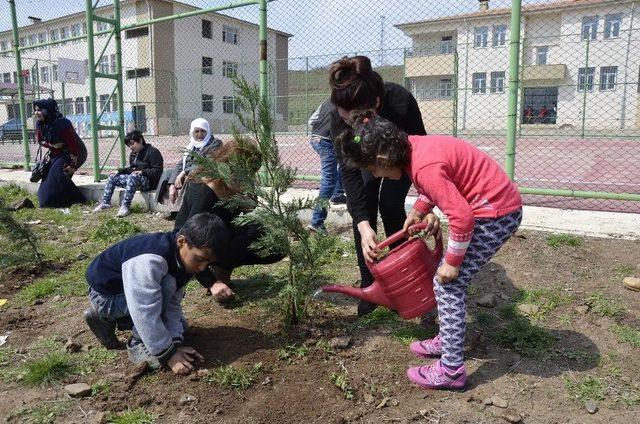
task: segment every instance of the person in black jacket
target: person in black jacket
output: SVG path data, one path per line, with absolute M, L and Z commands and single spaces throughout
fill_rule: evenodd
M 199 168 L 195 168 L 189 177 L 186 186 L 183 201 L 175 221 L 175 230 L 180 229 L 190 217 L 201 213 L 208 212 L 217 215 L 225 225 L 229 234 L 229 243 L 216 261 L 209 268 L 198 275 L 197 279 L 200 283 L 215 300 L 222 303 L 231 300 L 235 295 L 229 286 L 232 272 L 235 268 L 246 265 L 275 263 L 283 259 L 285 255 L 280 252 L 259 252 L 251 246 L 265 234 L 265 228 L 256 222 L 249 222 L 242 225 L 235 224 L 234 219 L 243 211 L 230 207 L 224 200 L 238 193 L 237 188 L 230 187 L 223 180 L 199 177 Z M 260 155 L 256 147 L 249 143 L 241 146 L 236 140 L 230 140 L 221 147 L 208 153 L 208 157 L 219 163 L 229 162 L 234 158 L 241 157 L 248 162 L 254 164 L 256 173 L 260 167 Z
M 131 150 L 129 162 L 130 166 L 119 170 L 115 173 L 111 173 L 106 183 L 102 199 L 93 212 L 98 212 L 107 209 L 111 207 L 111 200 L 115 187 L 121 187 L 125 188 L 125 194 L 122 203 L 117 214 L 118 217 L 124 217 L 129 215 L 131 202 L 136 190 L 145 191 L 154 190 L 157 186 L 163 171 L 163 158 L 159 150 L 151 145 L 145 142 L 142 134 L 139 130 L 135 130 L 128 133 L 125 138 L 125 143 Z
M 331 66 L 330 71 L 331 99 L 336 108 L 331 115 L 331 139 L 335 140 L 350 124 L 353 111 L 369 110 L 392 122 L 407 134 L 414 135 L 426 135 L 423 120 L 416 100 L 410 92 L 398 84 L 383 81 L 382 77 L 372 69 L 370 59 L 364 56 L 343 57 Z M 377 178 L 367 171 L 345 166 L 340 149 L 336 148 L 336 153 L 343 169 L 343 183 L 347 198 L 347 207 L 353 221 L 353 229 L 359 268 L 361 276 L 361 287 L 367 287 L 373 283 L 373 278 L 366 265 L 366 261 L 372 261 L 375 255 L 378 209 L 381 216 L 385 232 L 388 236 L 402 229 L 406 218 L 405 201 L 411 182 L 406 173 L 399 181 Z M 374 310 L 376 305 L 362 300 L 358 307 L 358 315 L 362 316 Z

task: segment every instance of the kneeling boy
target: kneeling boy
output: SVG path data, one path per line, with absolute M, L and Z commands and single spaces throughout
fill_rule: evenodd
M 194 362 L 202 361 L 203 357 L 191 347 L 182 346 L 185 325 L 181 305 L 185 287 L 192 275 L 204 271 L 228 242 L 228 232 L 220 218 L 211 213 L 201 213 L 190 218 L 179 231 L 138 235 L 115 244 L 96 257 L 88 267 L 86 277 L 89 284 L 89 295 L 91 307 L 84 312 L 85 320 L 91 330 L 102 344 L 109 349 L 117 348 L 120 344 L 115 335 L 116 326 L 122 330 L 132 330 L 132 336 L 127 345 L 129 359 L 136 364 L 147 362 L 152 369 L 167 364 L 174 373 L 189 373 L 193 368 Z

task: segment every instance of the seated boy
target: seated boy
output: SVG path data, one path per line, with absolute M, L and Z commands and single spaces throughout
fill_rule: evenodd
M 156 190 L 163 171 L 163 158 L 159 150 L 150 144 L 146 143 L 142 134 L 139 130 L 135 130 L 128 133 L 125 137 L 124 141 L 131 151 L 129 160 L 130 166 L 125 168 L 120 169 L 115 173 L 110 174 L 105 185 L 102 199 L 92 212 L 98 212 L 110 208 L 112 196 L 116 187 L 121 187 L 125 188 L 125 194 L 117 214 L 118 217 L 124 217 L 129 215 L 131 203 L 136 190 L 145 191 Z
M 105 250 L 90 263 L 86 273 L 89 288 L 90 308 L 84 312 L 85 321 L 98 340 L 108 349 L 118 348 L 120 344 L 115 334 L 116 326 L 122 330 L 132 330 L 132 336 L 127 343 L 128 357 L 134 364 L 145 362 L 154 369 L 166 364 L 175 373 L 185 374 L 194 369 L 194 363 L 202 361 L 203 357 L 191 347 L 182 346 L 185 325 L 181 305 L 186 284 L 192 276 L 205 270 L 228 243 L 228 231 L 220 218 L 210 213 L 202 213 L 192 216 L 179 231 L 138 235 L 119 242 Z

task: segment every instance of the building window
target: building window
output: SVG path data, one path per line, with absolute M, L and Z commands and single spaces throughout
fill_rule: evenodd
M 148 36 L 149 32 L 149 27 L 145 26 L 145 27 L 138 28 L 127 30 L 125 33 L 125 38 L 127 39 Z
M 453 49 L 452 36 L 446 36 L 441 38 L 440 49 L 441 54 L 449 54 L 453 53 Z
M 111 98 L 111 110 L 114 112 L 118 111 L 118 98 L 117 93 L 114 92 Z
M 27 84 L 31 84 L 31 77 L 30 70 L 25 70 L 23 71 L 23 75 L 24 83 Z
M 40 82 L 43 83 L 48 83 L 49 81 L 49 68 L 48 66 L 44 66 L 40 68 Z
M 619 14 L 611 14 L 605 16 L 605 21 L 604 38 L 608 39 L 611 38 L 616 38 L 620 36 L 621 25 L 622 19 L 622 14 L 618 13 Z
M 85 113 L 85 107 L 84 98 L 82 97 L 77 97 L 75 100 L 75 114 L 80 115 Z
M 1 51 L 5 51 L 9 50 L 9 43 L 6 41 L 1 41 L 0 44 L 0 49 Z
M 103 73 L 108 73 L 109 71 L 109 57 L 110 56 L 106 55 L 100 58 L 98 65 L 98 72 Z
M 205 112 L 213 112 L 213 96 L 211 95 L 202 94 L 202 111 Z
M 11 83 L 11 73 L 9 72 L 5 72 L 7 73 L 3 73 L 3 82 L 6 83 Z
M 548 46 L 543 46 L 541 47 L 537 47 L 536 52 L 536 64 L 539 65 L 547 65 L 548 56 L 549 48 Z
M 83 24 L 79 23 L 71 26 L 71 36 L 74 37 L 81 36 L 82 34 L 82 25 Z
M 58 41 L 60 37 L 58 36 L 60 35 L 59 30 L 55 29 L 49 31 L 49 35 L 50 41 L 55 42 L 53 41 Z
M 499 72 L 491 72 L 490 93 L 504 93 L 505 89 L 505 74 L 504 70 Z
M 213 62 L 211 57 L 202 57 L 202 72 L 203 74 L 212 75 L 212 66 Z
M 33 46 L 38 44 L 37 34 L 31 34 L 33 35 L 29 35 L 28 40 L 29 38 L 29 45 Z
M 495 26 L 493 29 L 493 33 L 492 46 L 495 47 L 499 46 L 503 46 L 506 44 L 506 40 L 507 26 L 505 25 L 501 25 L 499 26 Z
M 111 73 L 115 73 L 116 71 L 116 56 L 115 54 L 111 54 L 109 58 L 110 60 L 110 71 Z
M 19 40 L 19 45 L 20 47 L 24 47 L 26 42 L 26 38 L 24 37 L 20 37 Z
M 60 29 L 61 39 L 63 40 L 69 38 L 69 28 L 67 27 L 63 27 Z
M 105 94 L 99 96 L 99 113 L 102 111 L 106 112 L 110 112 L 110 110 L 109 95 Z
M 205 38 L 212 39 L 212 23 L 211 21 L 202 19 L 202 37 Z
M 236 111 L 237 107 L 235 98 L 230 96 L 224 96 L 222 102 L 223 109 L 223 113 L 228 114 L 234 114 Z
M 225 25 L 223 25 L 222 37 L 222 41 L 228 43 L 234 44 L 238 44 L 238 28 Z
M 478 94 L 481 93 L 486 93 L 486 73 L 474 73 L 472 77 L 472 93 Z
M 474 29 L 474 47 L 478 48 L 482 48 L 487 47 L 488 43 L 488 27 L 478 27 Z
M 18 76 L 17 71 L 13 71 L 13 83 L 18 83 Z
M 588 16 L 583 18 L 582 23 L 582 31 L 581 36 L 582 40 L 595 40 L 597 36 L 598 25 L 599 17 L 597 16 Z
M 445 78 L 440 80 L 440 88 L 439 97 L 445 99 L 450 99 L 452 96 L 452 79 L 450 78 Z
M 611 66 L 607 67 L 601 67 L 600 80 L 600 91 L 615 90 L 616 83 L 618 70 L 618 66 Z
M 38 44 L 43 44 L 47 42 L 47 33 L 45 32 L 38 34 Z
M 589 91 L 593 91 L 594 85 L 595 67 L 590 67 L 588 68 L 580 68 L 578 76 L 578 92 Z
M 223 61 L 222 74 L 224 77 L 231 78 L 236 78 L 238 73 L 238 62 L 233 62 Z
M 52 74 L 52 80 L 53 82 L 57 82 L 58 80 L 58 65 L 56 64 L 52 64 L 51 68 Z
M 139 68 L 135 69 L 127 70 L 126 74 L 126 78 L 129 79 L 141 78 L 150 76 L 150 69 L 148 68 Z
M 97 21 L 96 26 L 96 31 L 98 32 L 105 31 L 109 29 L 109 24 L 106 23 L 101 21 Z

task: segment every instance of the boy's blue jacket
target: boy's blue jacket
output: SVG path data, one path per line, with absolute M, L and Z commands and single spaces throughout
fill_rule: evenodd
M 139 235 L 119 242 L 99 254 L 90 264 L 86 273 L 87 281 L 92 289 L 105 296 L 111 296 L 124 293 L 128 310 L 137 331 L 149 352 L 163 360 L 169 359 L 183 338 L 183 330 L 181 303 L 184 296 L 184 287 L 191 277 L 185 270 L 178 257 L 176 240 L 177 231 L 165 233 L 156 233 Z

